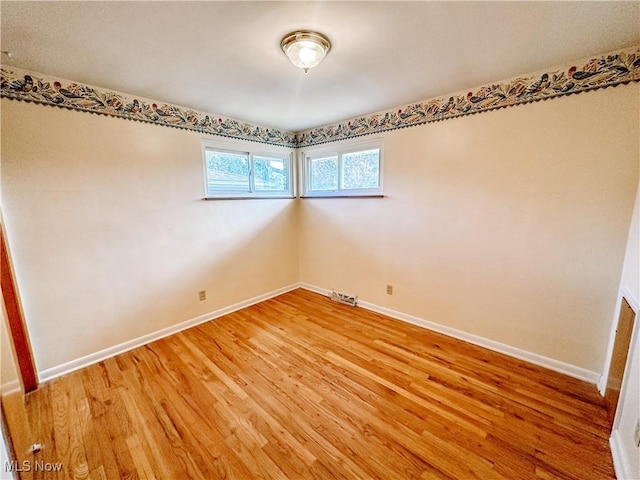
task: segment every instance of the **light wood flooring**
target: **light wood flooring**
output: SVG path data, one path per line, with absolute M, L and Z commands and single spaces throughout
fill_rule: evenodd
M 62 473 L 33 472 L 33 478 L 156 479 L 257 479 L 261 478 L 384 479 L 614 479 L 603 400 L 592 385 L 359 308 L 344 306 L 306 290 L 296 290 L 49 382 L 27 396 L 26 415 L 35 438 L 44 444 L 44 450 L 30 457 L 33 461 L 62 463 Z

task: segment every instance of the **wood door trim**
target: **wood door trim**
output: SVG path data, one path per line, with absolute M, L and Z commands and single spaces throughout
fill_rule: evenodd
M 6 310 L 10 337 L 12 341 L 17 359 L 19 372 L 25 394 L 38 388 L 38 381 L 36 372 L 30 343 L 16 284 L 11 265 L 4 229 L 0 227 L 0 280 L 0 284 L 2 291 L 2 296 Z
M 633 333 L 634 325 L 637 315 L 630 303 L 625 296 L 622 296 L 614 340 L 604 396 L 609 421 L 612 429 L 614 423 L 615 417 L 622 388 L 623 380 L 627 364 Z

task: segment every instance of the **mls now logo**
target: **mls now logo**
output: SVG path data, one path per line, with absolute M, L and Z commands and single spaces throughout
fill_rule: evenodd
M 63 463 L 56 463 L 40 461 L 32 461 L 26 460 L 22 462 L 14 461 L 6 461 L 4 467 L 4 472 L 30 472 L 34 471 L 39 472 L 58 472 L 62 471 Z

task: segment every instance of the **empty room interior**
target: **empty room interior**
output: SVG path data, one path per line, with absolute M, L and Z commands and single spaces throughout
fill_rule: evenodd
M 2 262 L 1 378 L 2 382 L 2 479 L 272 479 L 640 479 L 640 367 L 637 313 L 640 302 L 640 2 L 173 2 L 1 2 L 1 113 L 0 215 Z

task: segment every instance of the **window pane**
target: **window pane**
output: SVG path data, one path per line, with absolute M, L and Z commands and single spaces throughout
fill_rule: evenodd
M 254 175 L 255 191 L 283 192 L 288 192 L 288 184 L 289 176 L 287 159 L 258 156 L 254 156 Z
M 342 156 L 342 180 L 344 189 L 357 189 L 378 188 L 380 185 L 379 181 L 380 177 L 379 149 L 349 153 Z
M 245 153 L 236 153 L 206 150 L 207 189 L 209 193 L 217 191 L 228 191 L 232 192 L 245 191 L 249 191 L 249 156 Z
M 311 159 L 309 163 L 309 189 L 317 191 L 334 190 L 338 190 L 338 157 L 329 157 L 325 158 Z

